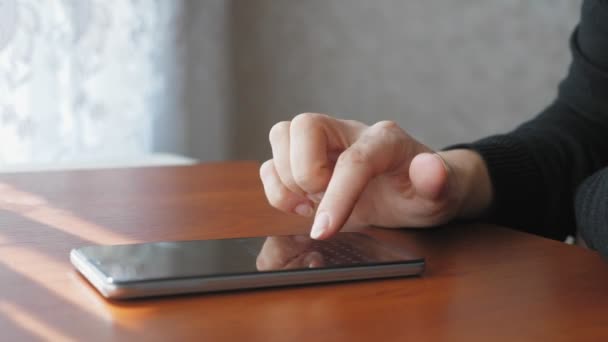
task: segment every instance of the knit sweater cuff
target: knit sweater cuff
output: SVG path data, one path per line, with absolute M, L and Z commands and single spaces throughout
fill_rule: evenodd
M 608 193 L 608 168 L 605 168 L 587 179 L 578 189 L 575 202 L 576 206 L 576 219 L 580 234 L 584 239 L 588 246 L 601 252 L 604 257 L 608 258 L 608 198 L 605 193 Z
M 470 149 L 479 153 L 485 161 L 493 187 L 493 200 L 488 219 L 493 222 L 526 231 L 531 227 L 538 228 L 539 222 L 536 214 L 543 204 L 541 199 L 542 185 L 533 180 L 541 179 L 540 172 L 535 166 L 536 164 L 527 146 L 512 135 L 494 135 L 469 144 L 461 144 L 448 147 L 444 150 L 463 149 Z

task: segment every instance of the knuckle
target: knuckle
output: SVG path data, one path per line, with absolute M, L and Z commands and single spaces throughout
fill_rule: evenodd
M 270 205 L 278 209 L 282 210 L 286 210 L 286 201 L 287 195 L 284 189 L 267 189 L 266 192 L 266 196 Z
M 344 165 L 363 166 L 367 166 L 371 161 L 371 157 L 368 152 L 362 149 L 358 148 L 353 148 L 341 154 L 338 158 L 338 163 Z
M 313 126 L 325 117 L 323 114 L 313 113 L 302 113 L 297 115 L 293 118 L 292 123 L 295 126 L 300 127 Z
M 272 179 L 276 176 L 273 168 L 275 167 L 272 159 L 263 163 L 260 168 L 260 177 L 262 180 L 266 197 L 271 206 L 283 210 L 285 209 L 286 203 L 288 196 L 287 190 L 277 185 L 277 181 L 280 185 L 281 181 L 278 179 Z
M 271 159 L 272 160 L 268 160 L 261 165 L 259 171 L 260 178 L 263 180 L 268 178 L 268 177 L 272 176 L 273 160 Z
M 273 125 L 269 133 L 269 139 L 271 143 L 279 141 L 289 132 L 290 122 L 288 121 L 282 121 Z
M 394 121 L 384 120 L 386 121 L 381 121 L 373 125 L 370 129 L 372 132 L 376 134 L 385 136 L 399 134 L 403 131 L 402 130 L 399 125 L 395 122 Z
M 387 146 L 402 146 L 404 142 L 409 142 L 410 140 L 409 136 L 405 132 L 398 124 L 392 121 L 381 121 L 370 127 L 368 131 L 362 137 L 368 141 L 383 144 L 387 144 Z
M 299 193 L 300 189 L 296 181 L 295 181 L 293 172 L 287 173 L 283 172 L 285 173 L 279 175 L 281 181 L 284 186 L 291 191 L 295 193 Z
M 314 193 L 323 190 L 325 175 L 322 170 L 317 169 L 313 168 L 302 168 L 294 172 L 294 179 L 298 186 L 308 193 Z
M 375 124 L 377 126 L 381 129 L 386 129 L 390 130 L 399 129 L 399 125 L 394 121 L 390 120 L 382 120 L 384 121 L 380 121 Z

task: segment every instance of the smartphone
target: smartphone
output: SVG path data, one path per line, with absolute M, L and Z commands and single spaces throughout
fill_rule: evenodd
M 364 233 L 339 233 L 330 240 L 320 241 L 314 240 L 305 235 L 298 235 L 148 243 L 121 245 L 97 245 L 71 249 L 70 258 L 73 265 L 105 298 L 119 299 L 180 294 L 334 282 L 368 279 L 412 276 L 422 274 L 425 264 L 424 258 L 412 257 L 406 250 L 388 246 Z

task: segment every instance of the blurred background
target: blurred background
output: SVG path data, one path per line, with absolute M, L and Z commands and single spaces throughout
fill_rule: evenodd
M 156 0 L 0 0 L 0 171 L 58 167 L 148 165 L 189 163 L 194 160 L 265 159 L 271 157 L 266 133 L 275 122 L 289 119 L 300 112 L 321 112 L 371 123 L 386 119 L 395 120 L 418 139 L 435 148 L 509 130 L 542 110 L 555 96 L 557 84 L 565 74 L 569 61 L 568 38 L 578 19 L 580 0 L 407 0 Z

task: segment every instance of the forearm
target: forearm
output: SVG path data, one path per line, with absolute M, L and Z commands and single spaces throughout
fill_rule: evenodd
M 608 4 L 598 0 L 585 0 L 580 25 L 572 36 L 571 45 L 573 60 L 568 75 L 561 84 L 557 100 L 538 116 L 507 134 L 492 136 L 470 144 L 457 146 L 451 148 L 469 148 L 479 153 L 485 162 L 491 183 L 492 195 L 491 201 L 492 211 L 488 219 L 494 222 L 560 240 L 575 231 L 574 198 L 575 189 L 588 177 L 608 163 L 608 69 Z
M 489 137 L 465 146 L 478 152 L 485 159 L 492 186 L 492 215 L 488 218 L 493 222 L 556 239 L 563 239 L 566 235 L 573 234 L 576 226 L 574 215 L 574 191 L 583 180 L 608 162 L 608 141 L 604 138 L 608 128 L 608 122 L 593 122 L 561 101 L 556 101 L 553 105 L 547 108 L 541 115 L 508 134 Z

